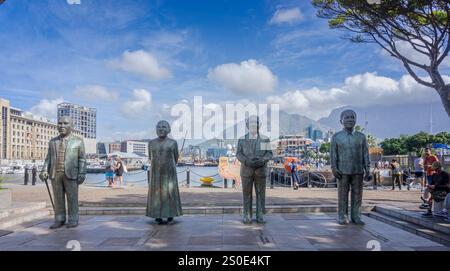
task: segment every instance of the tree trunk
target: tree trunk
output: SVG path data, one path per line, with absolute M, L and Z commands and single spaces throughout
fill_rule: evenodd
M 450 119 L 450 83 L 449 85 L 445 85 L 442 89 L 438 90 L 440 89 L 437 90 L 439 94 L 443 105 L 445 110 L 449 117 Z

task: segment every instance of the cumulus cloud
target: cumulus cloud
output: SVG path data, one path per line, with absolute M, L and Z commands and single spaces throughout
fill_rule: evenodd
M 106 87 L 98 85 L 87 85 L 85 86 L 79 86 L 75 89 L 74 94 L 85 99 L 98 99 L 106 101 L 114 101 L 118 99 L 119 97 L 119 93 L 115 91 L 108 90 Z
M 166 68 L 162 67 L 158 61 L 155 56 L 150 53 L 143 50 L 139 50 L 135 51 L 125 51 L 119 60 L 117 59 L 110 61 L 110 66 L 117 69 L 136 74 L 143 76 L 151 80 L 158 80 L 170 78 L 172 76 L 171 71 Z
M 416 50 L 409 42 L 400 40 L 395 42 L 396 47 L 399 53 L 408 59 L 423 65 L 430 65 L 430 58 L 426 55 Z M 450 61 L 449 57 L 446 57 L 442 63 L 442 65 L 449 67 L 450 67 Z M 382 55 L 386 57 L 393 57 L 385 50 L 381 50 L 381 55 Z M 425 44 L 421 41 L 416 39 L 411 40 L 419 45 L 423 45 Z
M 122 111 L 125 116 L 129 118 L 137 118 L 141 116 L 142 116 L 143 112 L 146 112 L 149 108 L 151 104 L 152 100 L 152 96 L 150 92 L 144 89 L 137 89 L 133 90 L 132 98 L 128 101 L 124 103 L 122 107 Z
M 64 100 L 63 98 L 59 98 L 53 100 L 43 99 L 36 105 L 31 108 L 30 111 L 34 115 L 46 118 L 54 122 L 56 122 L 57 116 L 57 105 L 65 101 Z
M 263 92 L 265 93 L 272 92 L 277 85 L 278 80 L 276 76 L 272 73 L 268 67 L 251 58 L 251 60 L 243 61 L 239 64 L 234 63 L 222 64 L 209 71 L 208 75 L 208 79 L 215 81 L 232 91 L 239 94 L 246 94 L 258 92 L 259 93 Z
M 344 106 L 351 105 L 363 106 L 384 105 L 411 104 L 433 101 L 438 101 L 439 99 L 434 90 L 418 84 L 411 76 L 407 75 L 402 76 L 398 81 L 387 77 L 379 76 L 375 73 L 365 73 L 346 78 L 343 86 L 326 89 L 313 88 L 309 89 L 288 91 L 280 95 L 267 97 L 267 102 L 272 103 L 279 104 L 281 109 L 291 113 L 299 113 L 315 119 L 328 116 L 333 109 Z M 445 76 L 445 80 L 450 82 L 450 77 Z
M 81 4 L 81 0 L 67 0 L 67 3 L 70 5 L 75 5 L 73 4 L 80 5 Z
M 269 24 L 273 25 L 292 24 L 296 23 L 302 20 L 304 17 L 299 8 L 291 8 L 289 9 L 280 9 L 276 10 L 276 11 L 272 17 L 269 22 Z

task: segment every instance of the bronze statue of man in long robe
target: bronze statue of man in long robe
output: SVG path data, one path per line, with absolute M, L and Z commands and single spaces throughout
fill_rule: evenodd
M 176 166 L 179 156 L 178 143 L 174 140 L 167 137 L 171 130 L 168 121 L 159 121 L 156 128 L 158 138 L 154 139 L 149 142 L 149 158 L 151 161 L 151 175 L 149 187 L 146 215 L 155 219 L 158 224 L 164 224 L 163 219 L 167 219 L 167 223 L 172 225 L 174 217 L 182 215 L 182 210 L 177 177 Z

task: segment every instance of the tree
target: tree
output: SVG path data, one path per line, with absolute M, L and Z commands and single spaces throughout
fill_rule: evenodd
M 398 138 L 389 138 L 384 140 L 380 145 L 382 147 L 384 155 L 390 155 L 407 154 L 407 150 L 405 144 L 405 136 Z
M 431 136 L 431 140 L 429 140 L 433 143 L 439 143 L 446 144 L 450 144 L 450 133 L 446 132 L 441 132 L 433 136 Z
M 426 148 L 428 144 L 432 143 L 431 140 L 432 135 L 427 134 L 429 133 L 424 132 L 420 132 L 412 136 L 405 138 L 405 145 L 408 152 L 414 152 L 419 153 L 422 149 Z
M 320 152 L 323 153 L 328 153 L 330 150 L 330 145 L 332 145 L 328 142 L 321 144 L 320 148 L 319 149 Z
M 348 34 L 345 38 L 357 43 L 375 43 L 401 62 L 409 74 L 420 84 L 435 89 L 439 96 L 449 117 L 450 117 L 450 84 L 446 84 L 439 69 L 450 50 L 449 36 L 450 32 L 450 1 L 446 0 L 381 0 L 378 4 L 374 4 L 370 1 L 358 0 L 312 0 L 312 4 L 318 9 L 317 13 L 318 17 L 327 19 L 331 28 L 345 30 Z M 410 55 L 402 52 L 400 48 L 401 44 L 406 44 L 418 54 L 427 58 L 426 63 L 420 63 Z M 422 74 L 428 76 L 423 78 Z
M 377 147 L 376 138 L 370 134 L 368 133 L 367 132 L 366 139 L 367 137 L 367 142 L 370 148 L 374 148 Z M 361 125 L 356 125 L 355 127 L 355 131 L 362 132 L 362 134 L 365 130 L 366 129 L 360 126 Z

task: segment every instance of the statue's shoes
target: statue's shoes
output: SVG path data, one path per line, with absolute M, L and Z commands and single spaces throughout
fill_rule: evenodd
M 252 222 L 253 221 L 249 218 L 244 218 L 243 221 L 244 224 L 251 224 Z
M 78 226 L 78 222 L 68 222 L 70 223 L 66 224 L 66 228 L 74 228 Z
M 173 218 L 168 218 L 167 220 L 167 224 L 170 225 L 174 224 L 175 222 Z
M 49 227 L 51 229 L 57 229 L 62 227 L 63 225 L 64 227 L 65 222 L 56 222 Z
M 163 224 L 163 220 L 159 218 L 155 219 L 155 221 L 158 225 L 162 225 Z
M 262 217 L 258 218 L 257 219 L 257 223 L 262 224 L 266 223 L 266 220 Z
M 344 218 L 345 219 L 338 219 L 338 224 L 342 225 L 346 225 L 350 223 L 349 222 L 348 219 Z
M 352 220 L 352 224 L 353 222 L 355 225 L 359 225 L 362 226 L 366 224 L 361 220 Z

